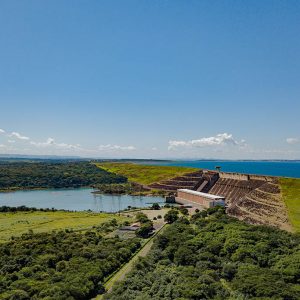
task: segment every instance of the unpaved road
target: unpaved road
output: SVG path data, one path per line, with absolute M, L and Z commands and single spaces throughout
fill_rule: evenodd
M 155 236 L 161 233 L 166 224 L 163 224 L 163 226 L 159 228 L 156 232 L 139 251 L 135 254 L 131 260 L 127 263 L 111 278 L 104 284 L 104 286 L 106 290 L 106 294 L 111 292 L 112 289 L 114 284 L 119 281 L 123 280 L 126 274 L 130 272 L 132 268 L 134 263 L 138 260 L 139 257 L 144 257 L 147 255 L 151 248 L 153 244 L 154 238 Z M 99 295 L 93 299 L 98 300 L 99 300 L 103 299 L 103 295 Z

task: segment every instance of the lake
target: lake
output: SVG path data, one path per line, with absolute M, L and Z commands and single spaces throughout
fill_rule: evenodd
M 215 161 L 204 161 L 199 160 L 197 161 L 180 161 L 162 162 L 154 163 L 155 165 L 178 166 L 201 168 L 205 169 L 214 170 L 216 166 L 221 166 L 221 171 L 228 172 L 234 172 L 252 174 L 268 175 L 273 176 L 293 177 L 300 178 L 300 161 L 221 161 L 223 160 Z
M 154 203 L 164 203 L 164 199 L 160 197 L 155 197 L 120 195 L 112 195 L 94 194 L 92 193 L 93 189 L 89 188 L 81 188 L 79 189 L 56 189 L 44 190 L 24 191 L 20 191 L 5 193 L 0 193 L 0 206 L 19 206 L 24 205 L 28 207 L 45 208 L 51 208 L 78 211 L 91 210 L 97 212 L 103 211 L 104 212 L 116 212 L 124 209 L 129 206 L 136 207 L 146 207 L 150 206 Z

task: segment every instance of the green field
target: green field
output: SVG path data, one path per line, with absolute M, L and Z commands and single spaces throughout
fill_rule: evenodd
M 282 178 L 281 177 L 280 182 L 283 198 L 287 207 L 289 219 L 295 231 L 300 232 L 300 179 L 292 178 Z
M 199 170 L 195 168 L 179 167 L 167 166 L 157 166 L 143 165 L 131 163 L 97 163 L 96 165 L 101 168 L 109 172 L 115 173 L 127 177 L 129 181 L 138 182 L 136 183 L 147 185 L 152 183 L 170 179 L 174 177 L 182 175 L 189 172 L 193 172 Z
M 91 228 L 92 226 L 96 226 L 115 218 L 119 223 L 129 219 L 125 217 L 112 214 L 85 212 L 65 212 L 61 211 L 51 212 L 45 212 L 37 211 L 35 212 L 26 212 L 4 213 L 0 213 L 0 242 L 4 242 L 10 239 L 11 236 L 18 236 L 31 230 L 35 233 L 44 232 L 48 232 L 53 230 L 70 229 L 78 230 Z

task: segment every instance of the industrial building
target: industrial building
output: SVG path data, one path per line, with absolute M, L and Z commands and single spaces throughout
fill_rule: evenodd
M 210 208 L 214 207 L 218 205 L 225 206 L 225 197 L 196 191 L 188 189 L 178 189 L 177 192 L 176 202 L 182 204 L 192 204 L 196 206 L 202 206 L 200 207 Z

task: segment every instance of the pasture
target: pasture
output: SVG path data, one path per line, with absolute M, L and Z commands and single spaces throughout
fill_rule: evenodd
M 165 166 L 157 166 L 145 165 L 130 163 L 106 162 L 104 163 L 95 163 L 98 167 L 112 173 L 125 176 L 130 181 L 145 185 L 147 185 L 164 180 L 167 180 L 188 173 L 197 171 L 200 169 L 194 168 L 183 167 Z
M 300 232 L 300 179 L 294 178 L 281 178 L 280 181 L 281 190 L 284 202 L 285 202 L 288 212 L 289 219 L 293 227 L 293 228 L 296 232 Z
M 111 214 L 87 212 L 71 212 L 59 211 L 51 212 L 36 211 L 32 212 L 18 212 L 0 213 L 0 242 L 8 241 L 13 236 L 19 236 L 31 230 L 35 233 L 44 232 L 48 232 L 54 230 L 66 230 L 64 229 L 81 230 L 88 229 L 108 221 L 115 219 L 120 223 L 130 219 L 124 216 L 120 216 L 116 214 Z

